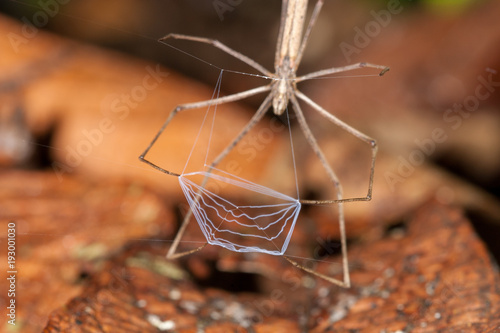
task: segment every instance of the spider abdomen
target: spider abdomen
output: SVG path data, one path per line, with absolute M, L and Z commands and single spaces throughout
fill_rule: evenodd
M 274 91 L 274 96 L 272 104 L 273 106 L 273 110 L 274 114 L 278 116 L 283 114 L 287 106 L 289 101 L 289 97 L 288 95 L 289 89 L 287 81 L 283 79 L 280 79 L 276 84 L 273 89 Z

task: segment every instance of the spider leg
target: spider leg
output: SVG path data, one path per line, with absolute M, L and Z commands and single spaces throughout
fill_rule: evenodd
M 331 74 L 334 74 L 349 71 L 362 68 L 372 68 L 381 70 L 379 76 L 384 75 L 390 68 L 386 66 L 373 64 L 364 62 L 358 63 L 341 67 L 335 67 L 314 72 L 301 76 L 297 77 L 294 82 L 299 82 L 314 78 L 315 78 Z
M 347 278 L 346 275 L 346 265 L 343 265 L 344 273 L 344 281 L 339 280 L 318 272 L 309 268 L 305 267 L 301 265 L 297 262 L 286 255 L 282 256 L 294 266 L 307 272 L 331 283 L 339 286 L 345 288 L 349 288 L 350 286 L 350 279 L 347 270 Z
M 272 94 L 269 94 L 265 99 L 251 119 L 233 140 L 214 160 L 209 166 L 207 173 L 202 182 L 200 187 L 204 188 L 212 171 L 231 151 L 241 140 L 263 117 L 270 106 L 272 101 Z M 167 259 L 174 259 L 197 252 L 207 245 L 207 243 L 195 249 L 178 253 L 175 252 L 191 218 L 192 210 L 190 206 L 188 213 L 184 219 L 180 228 L 176 235 L 174 241 L 167 254 Z M 194 202 L 195 206 L 197 204 L 200 198 L 200 189 L 196 194 L 196 198 Z M 264 86 L 269 90 L 269 86 Z
M 230 48 L 217 40 L 213 39 L 195 36 L 186 35 L 178 34 L 171 33 L 159 39 L 160 42 L 163 42 L 168 39 L 177 39 L 198 42 L 208 44 L 213 46 L 225 52 L 252 67 L 263 74 L 270 77 L 274 75 L 261 65 L 255 61 L 244 55 Z
M 370 146 L 372 154 L 367 196 L 363 197 L 351 198 L 345 198 L 340 200 L 341 202 L 364 201 L 370 201 L 372 197 L 372 192 L 375 164 L 376 156 L 378 151 L 376 140 L 368 136 L 338 119 L 338 118 L 328 112 L 305 95 L 299 91 L 295 89 L 295 96 L 301 99 L 326 118 L 355 137 L 365 142 Z M 309 128 L 305 122 L 305 118 L 300 110 L 301 118 L 299 115 L 299 124 L 302 116 L 302 121 L 305 125 L 301 125 L 311 145 L 318 156 L 323 166 L 329 175 L 334 175 L 330 177 L 334 183 L 338 182 L 338 179 L 327 162 L 323 153 L 320 149 Z M 301 203 L 314 204 L 326 204 L 339 202 L 339 200 L 302 200 Z M 298 108 L 298 103 L 296 103 Z
M 343 281 L 338 280 L 302 266 L 293 260 L 286 256 L 284 257 L 295 266 L 328 281 L 343 287 L 350 287 L 350 282 L 347 253 L 346 237 L 344 213 L 343 206 L 344 199 L 342 199 L 343 191 L 342 187 L 337 176 L 328 163 L 324 154 L 318 144 L 308 125 L 295 95 L 292 95 L 290 99 L 291 101 L 300 127 L 304 133 L 306 139 L 320 160 L 331 181 L 336 189 L 337 199 L 328 201 L 328 203 L 337 203 L 338 205 L 339 224 L 341 240 L 342 261 L 343 273 Z M 318 201 L 300 200 L 301 203 L 316 204 L 323 204 L 323 201 Z
M 226 103 L 240 100 L 263 92 L 269 91 L 272 88 L 269 86 L 263 86 L 227 96 L 199 102 L 184 104 L 178 106 L 173 110 L 156 135 L 150 143 L 145 150 L 139 157 L 141 161 L 148 164 L 154 168 L 166 174 L 176 176 L 180 176 L 180 174 L 164 169 L 157 165 L 146 159 L 146 155 L 162 134 L 166 128 L 176 115 L 180 112 L 188 110 L 193 109 L 208 107 L 212 105 Z
M 214 160 L 210 165 L 208 171 L 209 174 L 213 168 L 218 164 L 219 164 L 222 159 L 226 157 L 229 153 L 240 141 L 244 137 L 263 117 L 271 105 L 273 97 L 273 94 L 269 94 L 265 99 L 256 112 L 250 120 L 235 138 Z M 264 86 L 268 89 L 265 90 L 271 90 L 270 86 Z

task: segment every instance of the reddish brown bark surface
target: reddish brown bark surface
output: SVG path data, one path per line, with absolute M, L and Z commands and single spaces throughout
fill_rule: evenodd
M 16 244 L 17 290 L 15 299 L 17 304 L 17 326 L 24 332 L 38 332 L 46 323 L 48 314 L 82 292 L 86 277 L 96 270 L 100 270 L 101 261 L 110 253 L 118 251 L 130 239 L 150 237 L 158 233 L 168 232 L 172 230 L 172 213 L 168 211 L 164 201 L 141 185 L 128 183 L 91 183 L 69 177 L 62 183 L 54 174 L 42 172 L 2 171 L 0 175 L 0 219 L 3 238 L 9 221 L 16 224 Z M 1 252 L 2 267 L 7 262 L 5 245 Z M 0 290 L 7 291 L 7 280 L 1 279 Z M 3 307 L 8 300 L 6 291 L 0 298 Z M 7 330 L 9 326 L 2 320 L 3 329 Z
M 498 272 L 491 262 L 486 250 L 471 228 L 468 222 L 457 210 L 434 203 L 428 203 L 416 212 L 415 217 L 405 226 L 406 232 L 392 232 L 379 239 L 350 246 L 350 259 L 353 264 L 351 289 L 343 290 L 320 281 L 313 282 L 299 272 L 286 267 L 283 259 L 277 258 L 274 267 L 281 267 L 281 281 L 273 281 L 274 288 L 268 292 L 231 294 L 218 289 L 202 288 L 190 281 L 188 273 L 175 263 L 164 260 L 165 247 L 142 243 L 131 245 L 105 263 L 104 269 L 92 276 L 87 287 L 64 308 L 56 311 L 52 316 L 44 332 L 78 332 L 87 330 L 91 332 L 143 332 L 156 331 L 155 325 L 162 323 L 176 332 L 194 332 L 202 328 L 207 332 L 301 332 L 305 330 L 313 332 L 443 332 L 493 332 L 500 326 L 500 284 Z M 318 270 L 327 271 L 326 265 L 319 265 Z

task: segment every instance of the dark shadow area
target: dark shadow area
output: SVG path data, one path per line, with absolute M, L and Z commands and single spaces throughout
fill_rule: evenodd
M 330 256 L 334 256 L 341 255 L 342 253 L 341 244 L 340 240 L 336 239 L 326 239 L 321 241 L 316 251 L 314 251 L 313 256 L 317 256 L 319 258 L 324 258 Z M 348 248 L 349 246 L 349 241 L 348 243 Z
M 219 271 L 216 267 L 216 261 L 211 261 L 207 263 L 211 271 L 209 277 L 205 279 L 194 278 L 196 284 L 202 287 L 207 287 L 221 289 L 230 292 L 247 292 L 256 293 L 260 291 L 258 280 L 260 279 L 259 275 L 251 273 L 235 272 L 227 272 Z
M 467 217 L 471 222 L 477 233 L 486 244 L 492 256 L 495 260 L 497 264 L 500 263 L 500 225 L 499 221 L 493 221 L 492 218 L 479 211 L 473 210 L 469 210 L 465 212 Z
M 466 163 L 457 151 L 453 150 L 449 150 L 447 151 L 440 151 L 433 155 L 432 162 L 451 173 L 462 179 L 471 183 L 483 189 L 498 198 L 500 198 L 500 170 L 493 174 L 486 175 L 483 173 L 479 173 L 474 170 L 470 170 L 469 163 Z
M 57 126 L 54 122 L 46 132 L 40 134 L 33 137 L 33 152 L 31 157 L 28 163 L 28 166 L 33 169 L 43 170 L 44 169 L 51 169 L 54 161 L 52 157 L 52 153 L 51 150 L 53 146 L 52 142 L 56 131 Z
M 406 221 L 402 220 L 400 220 L 392 223 L 386 226 L 385 231 L 385 236 L 392 237 L 390 236 L 401 235 L 405 235 L 407 231 L 407 225 Z

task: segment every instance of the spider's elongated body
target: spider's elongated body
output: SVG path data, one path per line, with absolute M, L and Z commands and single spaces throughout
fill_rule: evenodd
M 281 115 L 289 104 L 290 92 L 296 88 L 294 80 L 297 67 L 300 63 L 300 59 L 298 59 L 300 44 L 305 18 L 307 7 L 307 1 L 290 1 L 286 9 L 286 15 L 283 23 L 283 17 L 281 24 L 275 59 L 275 69 L 278 80 L 274 82 L 272 92 L 274 96 L 273 101 L 273 110 L 276 115 Z
M 192 202 L 195 206 L 199 204 L 200 195 L 213 170 L 263 117 L 266 112 L 272 107 L 274 114 L 282 115 L 290 104 L 296 116 L 297 121 L 307 141 L 317 156 L 336 191 L 336 197 L 328 200 L 297 200 L 302 204 L 337 204 L 338 208 L 341 242 L 343 274 L 343 281 L 325 275 L 302 266 L 289 257 L 283 256 L 293 265 L 339 286 L 349 287 L 350 283 L 347 256 L 345 228 L 344 224 L 343 203 L 351 201 L 366 201 L 371 199 L 375 158 L 377 149 L 375 140 L 362 133 L 335 117 L 298 90 L 296 83 L 306 80 L 331 74 L 349 71 L 365 67 L 380 70 L 379 75 L 383 75 L 390 68 L 383 66 L 366 63 L 359 63 L 341 67 L 336 67 L 318 71 L 301 76 L 296 76 L 296 72 L 301 60 L 307 44 L 308 37 L 320 11 L 324 0 L 317 1 L 308 25 L 304 33 L 305 20 L 308 0 L 283 0 L 280 28 L 275 56 L 275 73 L 270 72 L 255 61 L 215 40 L 206 38 L 174 34 L 170 34 L 160 40 L 179 39 L 209 44 L 231 55 L 255 69 L 272 80 L 270 84 L 227 96 L 200 102 L 184 104 L 176 107 L 145 151 L 141 154 L 140 159 L 163 173 L 183 178 L 181 174 L 166 170 L 146 159 L 147 154 L 176 114 L 183 111 L 241 100 L 248 97 L 267 92 L 267 96 L 249 122 L 219 155 L 209 165 L 197 195 L 193 196 Z M 329 164 L 310 129 L 299 104 L 300 100 L 331 122 L 370 146 L 372 151 L 369 182 L 367 196 L 358 198 L 343 198 L 342 186 L 336 174 Z M 176 254 L 176 250 L 193 213 L 192 205 L 167 255 L 168 258 L 175 258 L 198 251 L 207 244 L 190 251 Z M 207 243 L 213 244 L 207 237 Z

